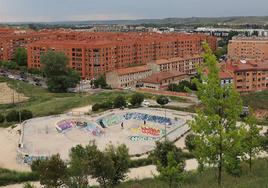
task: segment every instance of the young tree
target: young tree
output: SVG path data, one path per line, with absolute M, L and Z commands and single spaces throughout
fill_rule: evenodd
M 184 161 L 182 155 L 183 154 L 181 149 L 177 148 L 174 143 L 167 140 L 167 141 L 160 142 L 158 141 L 156 142 L 156 146 L 155 150 L 151 153 L 151 156 L 155 164 L 159 165 L 162 167 L 167 167 L 168 165 L 168 159 L 167 157 L 169 152 L 172 152 L 174 156 L 176 162 L 182 166 L 184 166 Z
M 239 94 L 234 89 L 232 86 L 227 86 L 221 87 L 219 76 L 219 70 L 216 58 L 212 53 L 207 44 L 203 45 L 205 51 L 204 60 L 204 66 L 200 68 L 199 72 L 201 76 L 202 83 L 197 79 L 193 80 L 197 87 L 197 95 L 202 104 L 202 110 L 197 110 L 197 114 L 194 119 L 190 124 L 192 130 L 196 136 L 195 141 L 195 148 L 194 153 L 201 165 L 208 164 L 212 165 L 218 168 L 218 184 L 221 185 L 222 181 L 222 170 L 224 166 L 228 164 L 228 160 L 231 155 L 227 153 L 241 153 L 233 150 L 241 147 L 230 147 L 239 144 L 240 140 L 238 127 L 236 125 L 242 110 L 242 102 Z M 206 70 L 207 74 L 203 74 Z
M 244 138 L 242 143 L 245 150 L 245 156 L 246 160 L 248 157 L 248 160 L 247 160 L 249 164 L 250 172 L 252 171 L 252 159 L 260 152 L 261 148 L 261 143 L 262 139 L 260 134 L 260 130 L 261 130 L 257 125 L 256 123 L 257 121 L 255 117 L 254 116 L 252 111 L 251 110 L 249 114 L 245 119 L 245 133 Z
M 80 145 L 77 145 L 71 149 L 69 156 L 70 156 L 70 161 L 68 169 L 69 178 L 67 182 L 67 183 L 70 187 L 79 188 L 86 187 L 88 184 L 88 176 L 90 175 L 89 171 L 90 172 L 89 168 L 90 160 L 88 153 L 90 152 L 90 156 L 93 156 L 97 149 L 94 145 L 94 148 L 90 147 L 85 148 Z
M 15 62 L 20 66 L 27 66 L 27 50 L 24 48 L 20 48 L 16 49 L 13 61 Z
M 178 187 L 177 185 L 182 179 L 182 173 L 184 170 L 184 165 L 183 167 L 182 163 L 178 163 L 175 158 L 176 158 L 174 153 L 173 152 L 169 152 L 167 156 L 167 166 L 162 166 L 160 161 L 158 164 L 158 169 L 159 173 L 160 173 L 158 177 L 159 179 L 164 181 L 168 183 L 169 187 L 170 188 L 174 185 L 177 187 Z
M 118 184 L 126 178 L 126 174 L 129 170 L 130 160 L 129 151 L 125 144 L 121 145 L 117 146 L 119 147 L 115 147 L 111 145 L 109 145 L 106 149 L 104 153 L 111 158 L 111 159 L 113 163 L 114 173 L 109 182 L 112 185 L 116 185 Z
M 40 184 L 49 187 L 55 188 L 59 187 L 65 183 L 67 176 L 67 167 L 63 160 L 62 160 L 58 154 L 57 155 L 53 155 L 48 159 L 40 161 L 40 160 L 37 162 L 38 164 L 33 163 L 34 167 L 32 167 L 39 175 L 40 180 Z
M 139 107 L 144 100 L 144 95 L 139 93 L 136 93 L 132 95 L 130 103 L 134 106 L 138 106 Z
M 42 68 L 44 73 L 47 78 L 46 82 L 49 90 L 53 92 L 67 92 L 67 89 L 70 88 L 74 87 L 79 83 L 80 77 L 77 72 L 72 69 L 68 67 L 68 59 L 65 54 L 64 54 L 60 52 L 49 51 L 42 55 L 41 58 Z
M 114 107 L 117 108 L 125 107 L 126 105 L 126 99 L 122 96 L 120 95 L 115 98 L 113 104 L 114 102 Z

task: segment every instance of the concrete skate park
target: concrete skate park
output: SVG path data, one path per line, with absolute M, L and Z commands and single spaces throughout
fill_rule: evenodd
M 72 113 L 31 119 L 22 123 L 21 132 L 21 137 L 19 142 L 18 155 L 18 159 L 23 163 L 30 164 L 33 160 L 45 158 L 53 154 L 59 153 L 63 159 L 67 160 L 70 149 L 78 144 L 85 145 L 94 140 L 97 146 L 102 150 L 109 144 L 115 145 L 122 144 L 126 144 L 131 155 L 139 154 L 143 154 L 154 149 L 156 141 L 164 139 L 166 134 L 167 139 L 173 141 L 179 138 L 189 130 L 189 127 L 186 122 L 191 118 L 191 114 L 170 110 L 150 108 L 140 108 L 136 109 L 112 110 L 100 114 L 90 115 L 79 115 Z

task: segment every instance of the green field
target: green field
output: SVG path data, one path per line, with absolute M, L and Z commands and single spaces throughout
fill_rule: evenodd
M 268 159 L 259 159 L 254 162 L 253 170 L 251 174 L 248 170 L 248 166 L 246 165 L 243 166 L 243 173 L 241 177 L 233 177 L 224 173 L 223 176 L 223 183 L 222 187 L 225 188 L 263 188 L 268 187 Z M 218 187 L 216 179 L 216 169 L 208 169 L 201 173 L 193 172 L 185 174 L 183 181 L 176 185 L 174 185 L 174 188 L 180 187 L 185 188 L 214 188 Z M 142 180 L 130 181 L 117 186 L 116 188 L 168 188 L 167 184 L 159 180 L 155 179 L 146 179 Z
M 7 82 L 9 86 L 28 97 L 29 97 L 29 100 L 18 104 L 0 104 L 0 113 L 5 113 L 11 110 L 20 108 L 23 109 L 31 110 L 35 117 L 42 116 L 58 114 L 68 111 L 73 108 L 80 107 L 92 104 L 99 103 L 106 101 L 113 100 L 117 95 L 122 95 L 129 99 L 133 93 L 132 91 L 126 91 L 110 90 L 104 91 L 94 95 L 83 93 L 77 94 L 79 93 L 51 93 L 46 89 L 34 86 L 30 84 L 20 81 L 16 81 L 0 77 L 0 82 Z M 144 94 L 146 98 L 156 99 L 155 95 L 148 94 Z M 172 100 L 179 101 L 184 101 L 186 100 L 178 97 L 172 97 Z
M 251 106 L 254 109 L 264 109 L 268 110 L 268 90 L 264 91 L 258 92 L 256 92 L 242 95 L 243 100 L 245 105 Z

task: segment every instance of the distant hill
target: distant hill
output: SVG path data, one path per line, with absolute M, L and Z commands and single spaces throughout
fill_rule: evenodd
M 214 24 L 223 25 L 242 25 L 249 24 L 264 25 L 268 25 L 268 16 L 264 16 L 260 17 L 254 16 L 244 17 L 240 16 L 242 17 L 202 17 L 180 18 L 176 18 L 154 19 L 150 19 L 128 20 L 106 20 L 100 21 L 96 20 L 84 21 L 66 21 L 52 22 L 34 23 L 37 24 L 60 25 L 95 25 L 100 24 L 98 25 L 110 24 L 135 25 L 150 24 L 165 25 L 169 24 L 176 25 L 184 24 L 195 25 L 209 25 L 211 24 L 216 25 Z M 8 23 L 11 24 L 29 24 L 28 22 L 26 23 Z

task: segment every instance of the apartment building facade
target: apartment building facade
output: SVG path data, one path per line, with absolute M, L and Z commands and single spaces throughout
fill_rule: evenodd
M 88 78 L 90 79 L 95 78 L 102 74 L 118 69 L 133 66 L 144 65 L 149 62 L 161 59 L 168 59 L 172 58 L 194 56 L 202 52 L 202 42 L 207 41 L 213 49 L 216 47 L 216 39 L 205 35 L 195 34 L 191 35 L 187 34 L 166 34 L 144 33 L 95 33 L 91 34 L 79 33 L 70 38 L 70 34 L 66 36 L 60 35 L 63 38 L 56 37 L 58 40 L 41 40 L 27 45 L 28 55 L 28 68 L 40 68 L 41 64 L 40 60 L 41 54 L 49 50 L 61 51 L 66 54 L 70 61 L 69 65 L 80 73 L 82 78 Z
M 266 90 L 268 89 L 268 61 L 249 61 L 244 60 L 240 61 L 229 61 L 225 63 L 221 66 L 221 75 L 223 71 L 224 72 L 229 74 L 227 75 L 232 75 L 232 81 L 236 90 L 240 92 L 250 92 Z
M 228 48 L 228 55 L 229 59 L 238 60 L 264 60 L 268 60 L 268 37 L 234 37 L 233 39 L 229 41 Z

